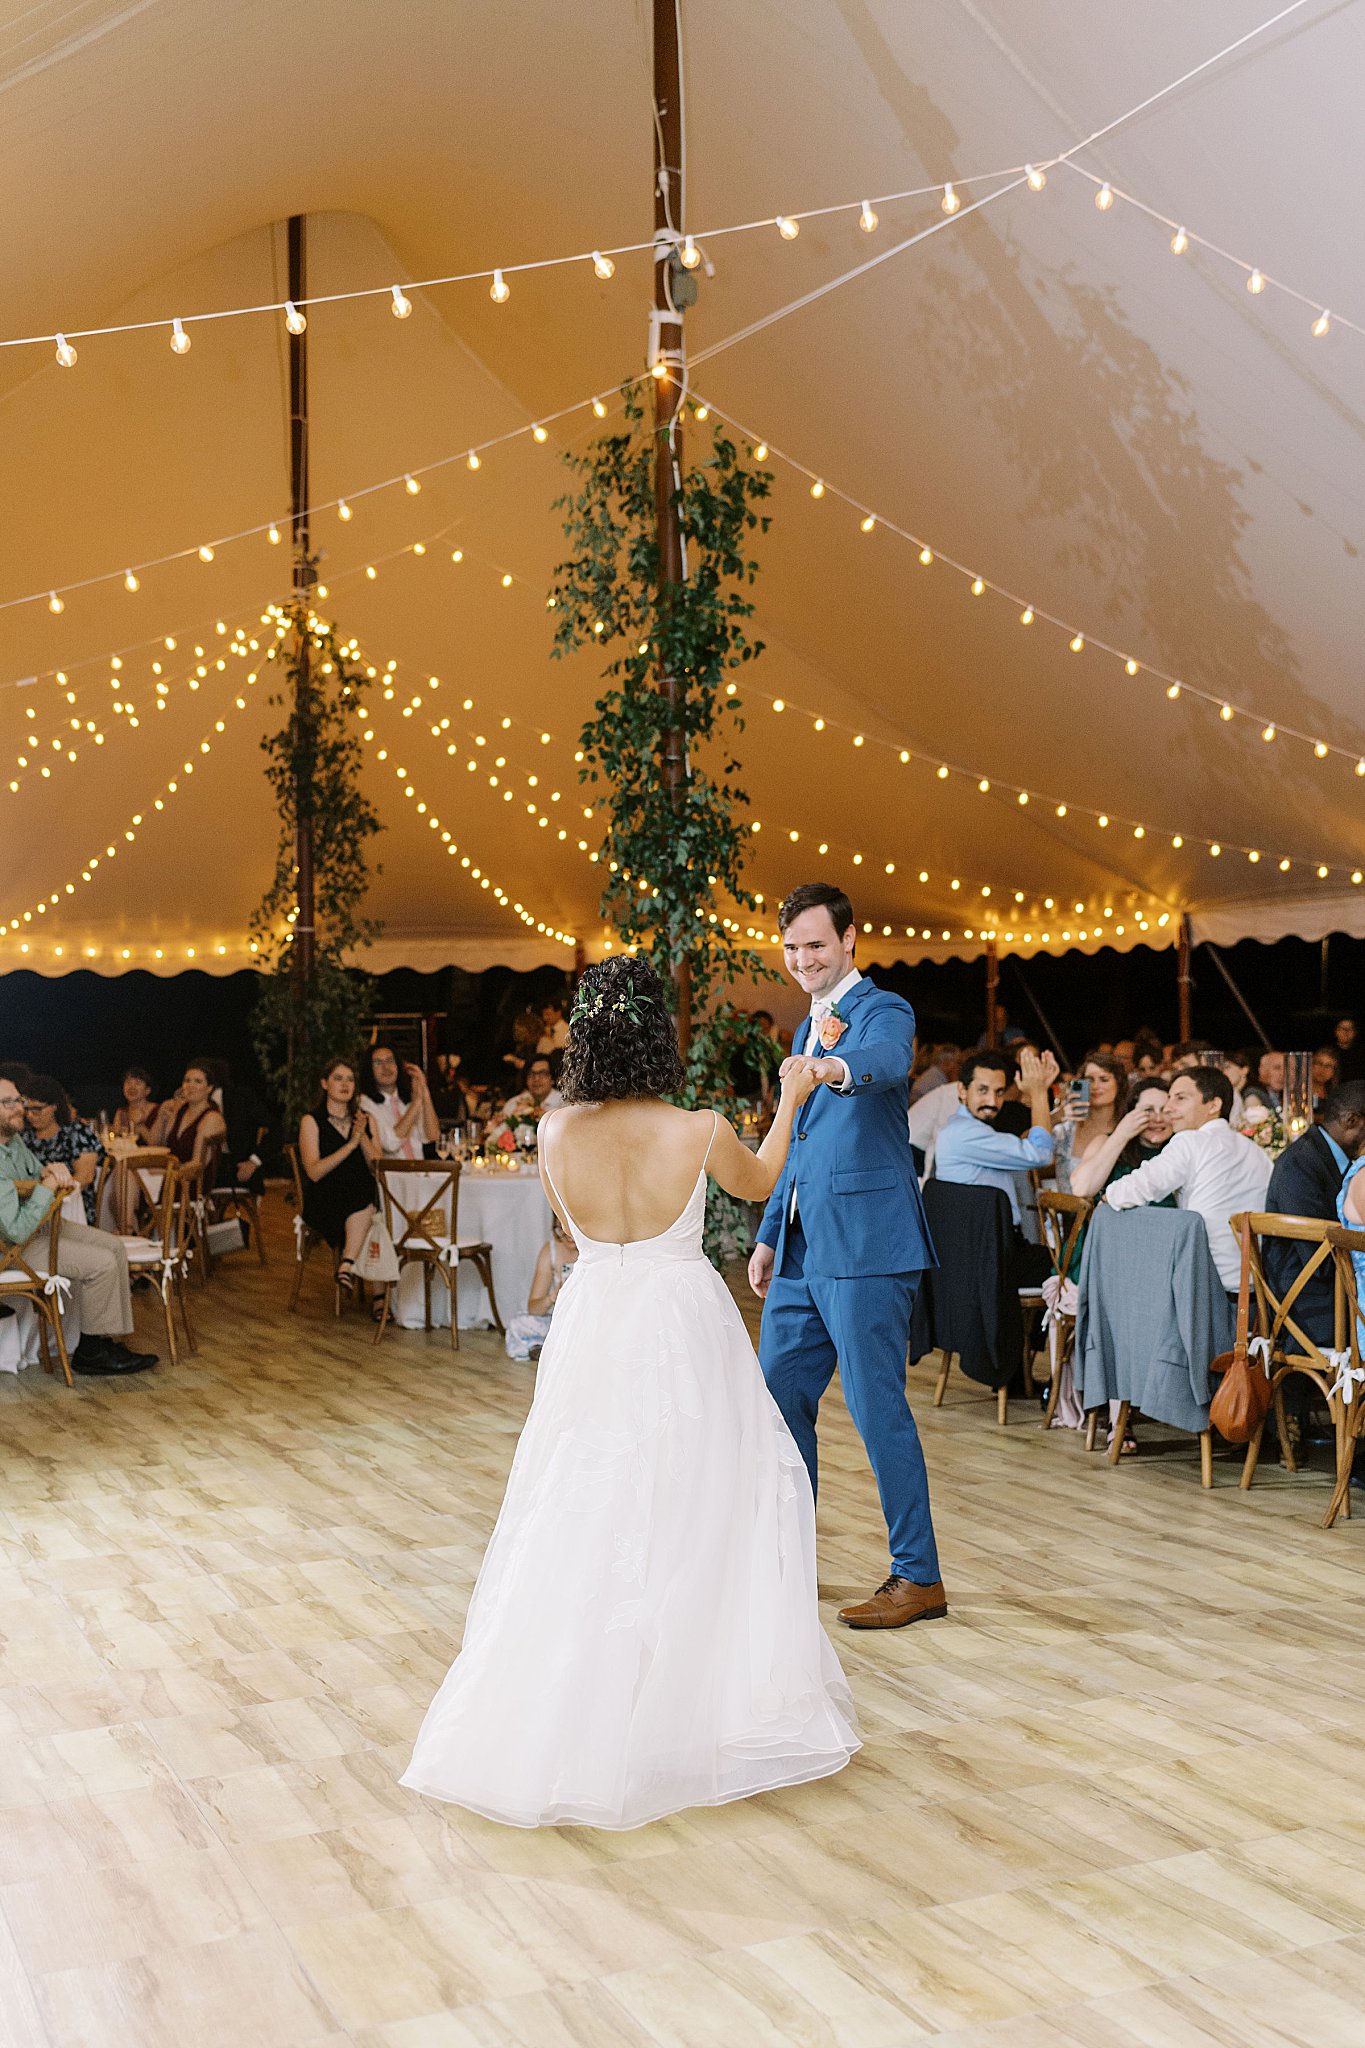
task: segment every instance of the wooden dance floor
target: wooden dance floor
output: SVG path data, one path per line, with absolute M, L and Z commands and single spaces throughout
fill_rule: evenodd
M 1022 1408 L 1000 1432 L 991 1402 L 958 1378 L 936 1415 L 927 1364 L 916 1377 L 952 1615 L 898 1634 L 837 1637 L 862 1718 L 867 1747 L 835 1780 L 619 1835 L 517 1832 L 420 1801 L 396 1785 L 421 1714 L 450 1659 L 533 1381 L 487 1338 L 392 1332 L 378 1351 L 358 1314 L 335 1324 L 317 1261 L 298 1317 L 284 1314 L 288 1249 L 275 1201 L 271 1267 L 239 1256 L 198 1294 L 199 1357 L 126 1383 L 0 1378 L 0 2041 L 8 2048 L 571 2048 L 893 2048 L 931 2038 L 946 2048 L 1358 2047 L 1365 2038 L 1365 1519 L 1321 1531 L 1326 1474 L 1290 1479 L 1272 1466 L 1247 1498 L 1225 1452 L 1213 1494 L 1200 1493 L 1194 1441 L 1146 1433 L 1142 1458 L 1113 1470 Z M 829 1606 L 869 1591 L 884 1572 L 883 1532 L 871 1479 L 842 1407 L 830 1397 L 820 1514 L 822 1589 Z

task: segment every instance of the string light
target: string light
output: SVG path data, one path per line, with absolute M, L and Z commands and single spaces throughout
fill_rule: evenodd
M 1029 189 L 1034 192 L 1039 192 L 1045 188 L 1047 181 L 1045 171 L 1028 163 L 1025 167 L 1025 181 Z
M 1040 619 L 1064 634 L 1074 649 L 1077 638 L 1092 651 L 1115 658 L 1130 677 L 1142 674 L 1165 687 L 1166 696 L 1174 702 L 1184 692 L 1215 709 L 1226 723 L 1236 717 L 1253 720 L 1258 728 L 1273 721 L 1281 735 L 1323 750 L 1318 759 L 1334 754 L 1354 764 L 1360 756 L 1358 747 L 1321 744 L 1317 736 L 1269 719 L 1265 713 L 1243 705 L 1235 705 L 1213 693 L 1175 677 L 1150 662 L 1140 662 L 1130 654 L 1073 623 L 1045 611 L 951 555 L 935 548 L 924 538 L 827 481 L 798 458 L 755 438 L 751 429 L 711 399 L 699 400 L 753 446 L 756 459 L 766 460 L 771 453 L 802 477 L 811 480 L 811 496 L 822 497 L 830 493 L 862 519 L 871 517 L 877 527 L 914 546 L 922 561 L 934 560 L 968 582 L 973 595 L 989 593 L 1019 608 L 1018 619 L 1025 627 Z
M 510 289 L 505 280 L 501 269 L 495 269 L 489 295 L 495 304 L 504 304 L 510 296 Z
M 1260 295 L 1265 290 L 1265 278 L 1259 268 L 1253 268 L 1248 276 L 1246 288 L 1253 295 Z
M 59 615 L 64 611 L 65 606 L 63 601 L 54 589 L 49 595 L 48 608 L 53 615 Z
M 1113 192 L 1111 186 L 1106 182 L 1100 188 L 1095 197 L 1096 208 L 1101 211 L 1108 211 L 1113 205 Z
M 391 288 L 391 314 L 398 319 L 407 319 L 412 311 L 412 301 L 396 283 Z
M 78 359 L 78 352 L 59 331 L 55 338 L 55 355 L 57 363 L 64 368 L 74 367 Z
M 596 249 L 592 253 L 592 261 L 594 270 L 597 277 L 602 280 L 609 280 L 615 273 L 615 264 L 611 257 Z
M 1182 225 L 1176 231 L 1171 239 L 1170 245 L 1172 252 L 1178 255 L 1185 253 L 1189 245 L 1189 239 L 1185 229 Z
M 685 239 L 679 254 L 679 259 L 684 267 L 689 270 L 695 269 L 701 263 L 701 254 L 692 236 L 688 235 Z
M 187 354 L 191 347 L 191 339 L 179 318 L 174 318 L 172 325 L 172 333 L 170 341 L 171 351 L 180 356 Z
M 774 222 L 782 238 L 789 241 L 795 240 L 800 233 L 800 224 L 798 220 L 790 216 L 778 215 L 774 217 Z
M 338 500 L 336 508 L 338 518 L 344 522 L 349 522 L 353 516 L 352 508 L 345 498 Z
M 1316 338 L 1323 338 L 1329 333 L 1331 322 L 1329 313 L 1325 308 L 1312 324 L 1311 333 Z
M 303 334 L 307 327 L 307 318 L 292 301 L 285 301 L 285 324 L 288 330 L 292 335 L 299 336 Z
M 879 216 L 873 209 L 869 201 L 863 199 L 859 217 L 859 227 L 866 233 L 873 233 L 879 224 Z
M 960 197 L 955 190 L 953 183 L 949 181 L 944 184 L 940 204 L 942 212 L 947 215 L 953 215 L 960 209 L 961 203 Z

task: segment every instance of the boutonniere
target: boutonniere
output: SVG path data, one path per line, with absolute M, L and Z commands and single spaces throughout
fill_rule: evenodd
M 847 1021 L 834 1004 L 821 1022 L 817 1030 L 821 1046 L 827 1052 L 833 1051 L 848 1028 Z

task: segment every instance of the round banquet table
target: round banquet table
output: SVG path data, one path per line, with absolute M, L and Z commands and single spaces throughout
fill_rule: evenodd
M 535 1166 L 514 1170 L 467 1165 L 462 1168 L 458 1186 L 458 1236 L 463 1239 L 482 1239 L 491 1243 L 493 1282 L 503 1323 L 525 1311 L 537 1258 L 551 1231 L 551 1212 Z M 488 1294 L 470 1261 L 459 1262 L 457 1284 L 458 1322 L 460 1329 L 492 1324 Z M 405 1264 L 394 1292 L 392 1320 L 404 1328 L 425 1328 L 422 1270 L 417 1261 Z M 448 1295 L 439 1278 L 432 1285 L 432 1321 L 436 1327 L 449 1327 Z

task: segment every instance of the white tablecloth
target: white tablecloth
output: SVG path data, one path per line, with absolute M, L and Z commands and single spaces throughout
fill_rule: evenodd
M 551 1234 L 551 1212 L 535 1167 L 513 1171 L 465 1167 L 460 1174 L 458 1198 L 458 1236 L 489 1241 L 492 1246 L 492 1272 L 499 1310 L 504 1321 L 525 1311 L 538 1254 Z M 466 1328 L 492 1323 L 487 1293 L 470 1261 L 460 1263 L 457 1282 L 459 1327 Z M 404 1328 L 424 1328 L 423 1278 L 419 1264 L 405 1265 L 394 1295 L 393 1320 Z M 432 1279 L 432 1322 L 441 1328 L 449 1325 L 446 1288 L 439 1278 Z M 433 1177 L 429 1182 L 433 1196 L 440 1183 Z
M 11 1298 L 7 1305 L 13 1309 L 14 1315 L 0 1319 L 0 1371 L 14 1373 L 37 1362 L 40 1357 L 39 1314 L 26 1300 Z M 63 1331 L 69 1357 L 79 1343 L 81 1332 L 76 1290 L 73 1286 L 66 1294 L 62 1318 Z M 49 1343 L 54 1371 L 59 1369 L 50 1332 Z

